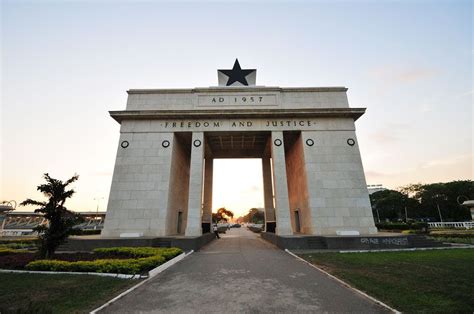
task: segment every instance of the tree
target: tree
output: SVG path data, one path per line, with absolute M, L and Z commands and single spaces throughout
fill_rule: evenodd
M 410 218 L 415 218 L 415 214 L 416 210 L 419 205 L 417 201 L 398 191 L 392 190 L 387 189 L 387 190 L 378 191 L 370 195 L 370 199 L 372 207 L 374 211 L 373 215 L 376 219 L 377 215 L 377 211 L 381 220 L 389 219 L 390 220 L 406 220 L 406 215 Z
M 243 215 L 243 220 L 244 222 L 259 223 L 264 223 L 265 217 L 265 216 L 264 212 L 259 210 L 256 208 L 251 208 L 248 213 L 244 216 Z
M 414 198 L 418 200 L 420 204 L 419 212 L 426 217 L 431 217 L 436 220 L 440 220 L 440 212 L 443 221 L 458 221 L 471 220 L 471 217 L 469 209 L 458 204 L 458 197 L 463 196 L 469 199 L 474 199 L 474 182 L 469 180 L 465 180 L 461 181 L 453 181 L 445 183 L 421 184 L 410 185 L 402 188 L 411 192 Z
M 219 208 L 216 213 L 213 213 L 212 216 L 213 221 L 218 222 L 223 220 L 227 222 L 229 218 L 230 219 L 232 219 L 234 217 L 234 213 L 232 211 L 225 209 L 227 208 L 221 207 L 223 208 Z
M 38 186 L 37 190 L 43 193 L 48 198 L 48 202 L 36 201 L 28 198 L 19 205 L 24 206 L 29 205 L 40 206 L 35 212 L 43 213 L 48 222 L 47 226 L 39 226 L 34 229 L 39 235 L 39 249 L 41 257 L 46 258 L 51 258 L 58 246 L 64 242 L 70 234 L 73 226 L 81 221 L 80 216 L 68 210 L 64 205 L 67 199 L 72 197 L 75 192 L 74 190 L 66 190 L 66 187 L 80 178 L 76 174 L 65 182 L 50 177 L 47 172 L 43 176 L 47 183 Z

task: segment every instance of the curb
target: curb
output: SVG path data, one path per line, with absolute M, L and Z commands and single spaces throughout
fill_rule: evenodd
M 110 273 L 106 273 L 84 272 L 68 272 L 46 271 L 38 271 L 18 270 L 0 269 L 0 273 L 18 273 L 41 274 L 49 274 L 56 275 L 54 274 L 71 275 L 91 275 L 105 277 L 111 277 L 125 279 L 136 279 L 147 278 L 146 276 L 142 276 L 138 274 L 136 275 L 132 274 Z
M 192 249 L 188 254 L 184 253 L 184 252 L 181 254 L 163 264 L 149 271 L 149 278 L 153 278 L 154 277 L 168 268 L 180 261 L 185 257 L 190 254 L 194 252 Z
M 394 252 L 415 251 L 421 251 L 438 250 L 442 250 L 463 249 L 474 249 L 474 245 L 468 245 L 464 246 L 458 245 L 460 246 L 444 247 L 435 247 L 415 248 L 393 249 L 386 249 L 364 250 L 342 250 L 338 252 L 341 253 L 367 253 L 386 252 Z
M 187 253 L 183 253 L 169 261 L 157 267 L 149 272 L 149 277 L 128 289 L 99 307 L 91 311 L 90 314 L 95 314 L 128 294 L 136 289 L 146 283 L 160 273 L 172 266 L 186 257 L 192 254 L 195 250 L 191 250 L 191 251 Z
M 312 267 L 321 272 L 332 279 L 333 279 L 347 288 L 359 294 L 377 304 L 393 312 L 394 313 L 400 314 L 401 312 L 391 307 L 379 300 L 373 297 L 358 289 L 353 287 L 349 284 L 334 276 L 320 268 L 300 257 L 293 253 L 287 249 L 285 249 L 285 253 L 286 252 L 297 259 L 307 264 Z

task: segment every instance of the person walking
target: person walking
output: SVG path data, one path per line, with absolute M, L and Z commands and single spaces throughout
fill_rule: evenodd
M 213 224 L 213 230 L 217 239 L 221 239 L 220 238 L 218 231 L 217 224 Z

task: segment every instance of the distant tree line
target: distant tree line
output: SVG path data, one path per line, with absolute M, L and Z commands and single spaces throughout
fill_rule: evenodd
M 264 212 L 256 208 L 251 208 L 247 214 L 242 217 L 241 217 L 243 222 L 250 223 L 259 223 L 263 224 L 265 219 L 265 215 Z
M 405 221 L 408 216 L 408 220 L 421 220 L 438 221 L 442 220 L 446 222 L 453 221 L 462 221 L 471 220 L 470 209 L 459 204 L 468 199 L 474 199 L 474 182 L 470 180 L 463 181 L 455 181 L 444 183 L 422 184 L 412 184 L 402 187 L 397 190 L 384 190 L 376 192 L 370 195 L 370 199 L 373 211 L 374 218 L 376 222 L 380 219 L 380 221 Z

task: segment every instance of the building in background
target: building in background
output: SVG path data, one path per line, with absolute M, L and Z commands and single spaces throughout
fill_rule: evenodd
M 382 184 L 375 184 L 371 185 L 367 185 L 367 190 L 368 188 L 369 195 L 380 191 L 386 190 L 388 189 L 384 188 Z

